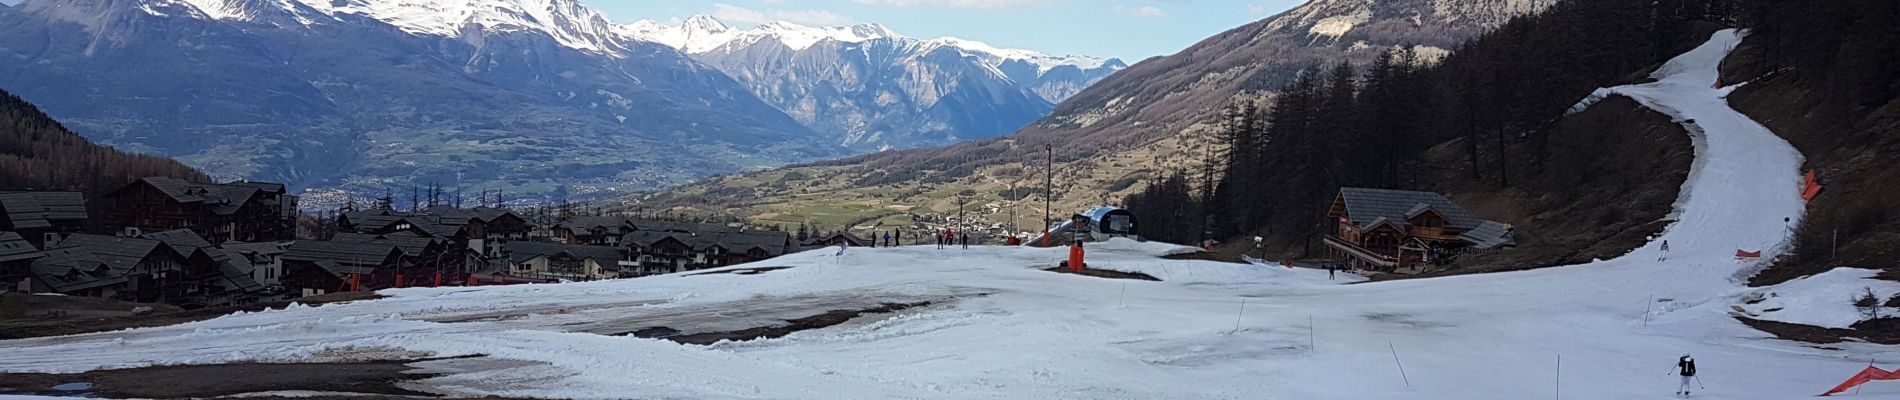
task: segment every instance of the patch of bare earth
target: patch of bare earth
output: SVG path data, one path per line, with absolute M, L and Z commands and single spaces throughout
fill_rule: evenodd
M 787 320 L 783 325 L 762 326 L 731 331 L 707 332 L 681 335 L 679 330 L 667 327 L 650 327 L 626 333 L 637 337 L 662 339 L 684 344 L 708 345 L 724 341 L 744 341 L 784 337 L 794 332 L 824 328 L 839 325 L 856 318 L 870 314 L 888 314 L 911 308 L 931 305 L 930 301 L 915 303 L 885 303 L 876 307 L 854 310 L 833 310 L 811 316 Z
M 1162 281 L 1160 279 L 1144 273 L 1134 272 L 1128 272 L 1090 268 L 1084 268 L 1079 272 L 1074 272 L 1069 269 L 1064 261 L 1063 265 L 1042 269 L 1044 271 L 1060 273 L 1070 273 L 1085 276 L 1112 279 L 1121 279 L 1155 281 Z
M 391 396 L 432 397 L 436 395 L 400 388 L 399 383 L 436 377 L 436 374 L 420 373 L 406 361 L 374 361 L 366 362 L 274 364 L 260 363 L 144 367 L 140 368 L 103 370 L 72 374 L 0 374 L 0 394 L 31 394 L 123 398 L 205 398 L 258 393 L 289 392 L 309 392 L 333 394 L 330 398 L 383 398 Z
M 47 296 L 8 294 L 0 297 L 0 340 L 59 336 L 137 328 L 172 325 L 211 319 L 241 311 L 252 312 L 268 309 L 282 309 L 293 303 L 312 305 L 376 299 L 382 296 L 367 292 L 339 293 L 288 300 L 192 310 L 181 310 L 172 306 L 122 302 L 105 299 L 68 296 Z M 154 311 L 141 315 L 133 313 L 133 308 L 151 306 Z
M 1851 329 L 1829 328 L 1809 325 L 1763 320 L 1737 316 L 1736 319 L 1755 329 L 1772 334 L 1782 339 L 1818 344 L 1830 344 L 1851 341 L 1860 341 L 1891 345 L 1900 343 L 1900 318 L 1886 318 L 1864 321 L 1854 324 Z

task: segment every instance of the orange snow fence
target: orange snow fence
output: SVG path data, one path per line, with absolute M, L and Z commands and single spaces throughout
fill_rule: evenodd
M 1884 370 L 1870 365 L 1846 381 L 1830 390 L 1819 396 L 1827 396 L 1845 391 L 1873 380 L 1900 380 L 1900 370 L 1892 371 Z
M 1822 190 L 1823 186 L 1818 183 L 1817 173 L 1812 170 L 1807 172 L 1801 194 L 1804 201 L 1812 201 Z
M 1736 253 L 1736 258 L 1761 258 L 1761 251 L 1751 252 L 1744 251 L 1738 249 Z

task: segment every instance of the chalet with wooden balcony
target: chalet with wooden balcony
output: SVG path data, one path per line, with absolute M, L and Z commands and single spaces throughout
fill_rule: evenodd
M 296 197 L 284 194 L 282 186 L 277 184 L 246 182 L 223 184 L 198 183 L 167 177 L 148 177 L 109 193 L 100 199 L 104 228 L 123 236 L 136 236 L 148 232 L 188 229 L 212 243 L 269 241 L 294 239 L 297 202 Z
M 1327 215 L 1335 222 L 1336 229 L 1322 238 L 1330 256 L 1347 261 L 1353 268 L 1417 273 L 1431 266 L 1448 263 L 1467 251 L 1513 247 L 1512 227 L 1506 224 L 1474 218 L 1469 212 L 1438 193 L 1364 188 L 1341 188 Z

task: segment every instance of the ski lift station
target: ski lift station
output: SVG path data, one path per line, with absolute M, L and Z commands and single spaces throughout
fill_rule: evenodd
M 1067 246 L 1072 241 L 1078 222 L 1087 233 L 1086 238 L 1090 241 L 1105 241 L 1111 238 L 1120 237 L 1139 240 L 1137 219 L 1131 212 L 1117 207 L 1103 206 L 1072 215 L 1072 217 L 1051 229 L 1049 233 L 1049 246 Z M 1029 246 L 1042 246 L 1044 238 L 1037 237 L 1024 243 Z

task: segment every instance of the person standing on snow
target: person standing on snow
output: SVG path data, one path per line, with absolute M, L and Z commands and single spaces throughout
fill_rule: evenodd
M 1690 381 L 1695 378 L 1696 370 L 1695 360 L 1689 354 L 1685 354 L 1679 359 L 1677 367 L 1677 372 L 1680 378 L 1680 384 L 1678 392 L 1676 394 L 1680 396 L 1686 397 L 1690 395 Z
M 845 253 L 847 248 L 847 244 L 841 241 L 838 245 L 838 250 L 835 256 L 842 257 Z
M 1667 255 L 1670 249 L 1669 245 L 1667 240 L 1663 240 L 1660 246 L 1661 254 L 1659 257 L 1659 261 L 1666 260 Z

